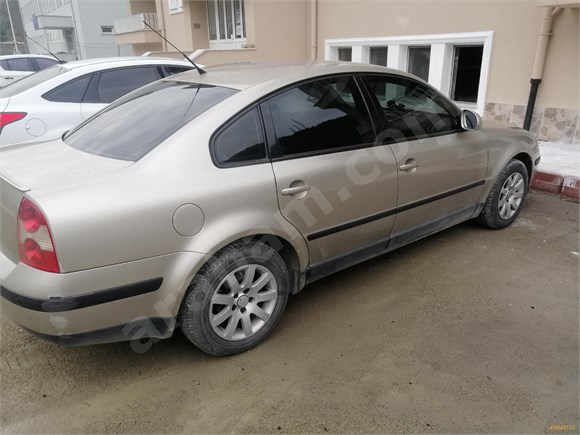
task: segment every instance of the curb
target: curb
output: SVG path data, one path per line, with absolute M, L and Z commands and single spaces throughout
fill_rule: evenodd
M 580 202 L 580 178 L 572 176 L 564 176 L 547 172 L 540 171 L 536 171 L 533 180 L 532 178 L 531 189 L 538 190 L 559 195 L 564 199 L 573 201 Z

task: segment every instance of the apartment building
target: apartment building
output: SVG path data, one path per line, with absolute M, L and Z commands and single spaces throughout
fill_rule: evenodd
M 18 0 L 7 0 L 3 1 L 0 1 L 0 55 L 5 55 L 21 53 L 27 53 L 27 49 L 20 11 L 18 4 Z
M 131 16 L 115 22 L 117 43 L 130 45 L 135 53 L 160 52 L 170 54 L 175 51 L 144 25 L 144 20 L 161 32 L 174 44 L 186 52 L 194 52 L 200 62 L 209 65 L 231 61 L 288 60 L 336 60 L 374 63 L 413 73 L 430 83 L 463 107 L 476 110 L 487 118 L 502 120 L 517 126 L 524 125 L 530 93 L 538 94 L 528 114 L 529 128 L 542 140 L 580 144 L 580 2 L 573 0 L 248 0 L 130 0 Z
M 125 0 L 18 0 L 25 31 L 28 38 L 28 48 L 30 53 L 44 53 L 48 50 L 59 55 L 63 60 L 70 60 L 123 55 L 132 54 L 130 47 L 121 47 L 116 44 L 113 29 L 113 22 L 116 17 L 129 15 L 129 3 Z

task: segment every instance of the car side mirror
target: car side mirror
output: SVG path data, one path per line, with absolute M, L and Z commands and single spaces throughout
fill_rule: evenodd
M 469 131 L 472 130 L 479 130 L 482 124 L 482 120 L 479 114 L 470 110 L 464 109 L 461 114 L 461 127 L 465 130 Z

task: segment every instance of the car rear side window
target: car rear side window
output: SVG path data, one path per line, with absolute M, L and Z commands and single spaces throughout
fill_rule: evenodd
M 77 127 L 64 138 L 65 143 L 74 148 L 92 154 L 122 160 L 137 161 L 186 124 L 210 108 L 239 91 L 223 87 L 175 81 L 163 81 L 153 83 L 119 100 Z
M 35 58 L 36 61 L 40 70 L 42 70 L 50 67 L 58 63 L 56 60 L 43 58 Z
M 161 78 L 158 74 L 156 66 L 149 67 L 127 68 L 102 72 L 98 81 L 97 88 L 98 101 L 101 103 L 110 103 L 124 95 L 143 86 Z
M 165 67 L 164 65 L 164 70 L 165 76 L 170 76 L 176 74 L 177 74 L 191 70 L 192 68 L 176 66 L 172 66 L 166 65 Z
M 19 71 L 32 72 L 36 71 L 35 66 L 31 58 L 14 58 L 0 61 L 3 69 L 10 71 Z
M 64 84 L 42 95 L 44 99 L 52 102 L 81 103 L 91 79 L 91 73 Z
M 213 151 L 215 159 L 219 165 L 234 165 L 246 163 L 254 163 L 264 161 L 267 156 L 261 120 L 258 110 L 254 108 L 237 119 L 229 125 L 221 132 L 217 136 L 213 143 Z
M 367 109 L 353 77 L 347 77 L 329 78 L 300 85 L 275 96 L 268 101 L 280 150 L 284 156 L 308 153 L 318 153 L 330 150 L 339 150 L 374 142 L 374 129 Z

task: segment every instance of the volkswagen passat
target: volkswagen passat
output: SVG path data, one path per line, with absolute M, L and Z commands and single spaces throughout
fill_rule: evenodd
M 30 141 L 57 136 L 82 122 L 113 101 L 142 86 L 165 77 L 192 69 L 192 64 L 186 61 L 164 58 L 126 57 L 124 58 L 106 58 L 85 60 L 56 65 L 25 78 L 20 81 L 0 90 L 0 146 L 26 141 Z
M 127 95 L 59 139 L 39 144 L 19 145 L 2 150 L 0 280 L 3 311 L 24 328 L 41 337 L 63 344 L 96 343 L 144 338 L 167 338 L 178 325 L 194 344 L 209 354 L 224 355 L 245 351 L 263 340 L 280 320 L 289 296 L 317 279 L 474 217 L 489 228 L 500 229 L 512 223 L 522 208 L 530 180 L 540 159 L 536 139 L 526 131 L 494 122 L 482 126 L 479 116 L 456 106 L 432 87 L 408 74 L 374 66 L 351 63 L 316 63 L 305 65 L 233 65 L 208 68 L 206 73 L 189 72 L 157 82 Z

